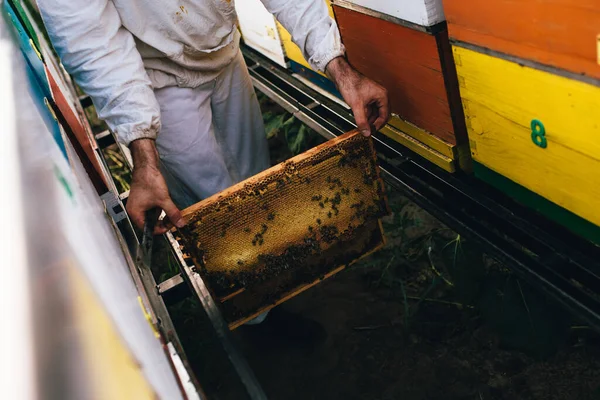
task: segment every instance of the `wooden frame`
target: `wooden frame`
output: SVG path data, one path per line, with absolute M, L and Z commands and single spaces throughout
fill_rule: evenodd
M 183 215 L 188 225 L 176 233 L 185 253 L 192 259 L 196 272 L 200 273 L 215 298 L 221 300 L 224 317 L 233 328 L 333 275 L 361 257 L 378 249 L 385 243 L 379 218 L 389 212 L 377 166 L 372 140 L 364 137 L 357 131 L 352 131 L 258 174 L 184 210 Z

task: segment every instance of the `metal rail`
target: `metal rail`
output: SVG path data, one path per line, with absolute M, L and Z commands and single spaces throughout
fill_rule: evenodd
M 504 194 L 470 176 L 460 173 L 450 174 L 383 135 L 377 133 L 374 138 L 384 179 L 391 185 L 400 190 L 410 199 L 460 234 L 481 244 L 489 254 L 498 259 L 536 287 L 548 293 L 564 306 L 596 329 L 600 331 L 600 247 L 588 242 L 556 224 L 515 202 Z M 243 52 L 255 87 L 326 138 L 330 138 L 355 128 L 354 120 L 349 110 L 332 101 L 328 97 L 294 77 L 287 71 L 251 49 L 243 46 Z

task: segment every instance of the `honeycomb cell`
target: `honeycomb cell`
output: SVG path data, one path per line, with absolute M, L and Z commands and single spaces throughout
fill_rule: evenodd
M 233 328 L 315 284 L 365 255 L 379 248 L 385 242 L 379 219 L 389 211 L 376 160 L 372 140 L 352 131 L 286 161 L 194 205 L 182 212 L 188 224 L 177 233 L 184 250 L 190 257 L 215 297 L 221 299 L 224 317 Z

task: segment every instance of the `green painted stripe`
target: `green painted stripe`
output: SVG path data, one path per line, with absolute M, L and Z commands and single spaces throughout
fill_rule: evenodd
M 33 27 L 32 23 L 29 19 L 25 10 L 24 9 L 25 5 L 23 5 L 21 0 L 8 0 L 8 2 L 13 8 L 28 34 L 28 35 L 33 41 L 39 53 L 41 50 L 40 43 L 35 30 Z
M 477 162 L 473 162 L 473 167 L 475 176 L 507 194 L 520 203 L 535 210 L 550 219 L 564 226 L 573 232 L 597 244 L 600 244 L 600 227 L 582 218 L 518 184 Z

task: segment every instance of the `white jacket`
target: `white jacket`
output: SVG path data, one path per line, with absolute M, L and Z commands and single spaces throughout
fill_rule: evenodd
M 168 86 L 196 87 L 214 78 L 233 58 L 239 50 L 239 34 L 236 26 L 237 20 L 233 0 L 38 0 L 38 5 L 52 42 L 65 67 L 84 91 L 92 98 L 99 115 L 126 145 L 138 138 L 155 138 L 160 129 L 160 110 L 152 89 Z M 305 57 L 314 68 L 322 71 L 330 60 L 345 53 L 336 24 L 329 16 L 324 0 L 261 0 L 269 11 L 291 32 L 293 40 L 302 50 Z

